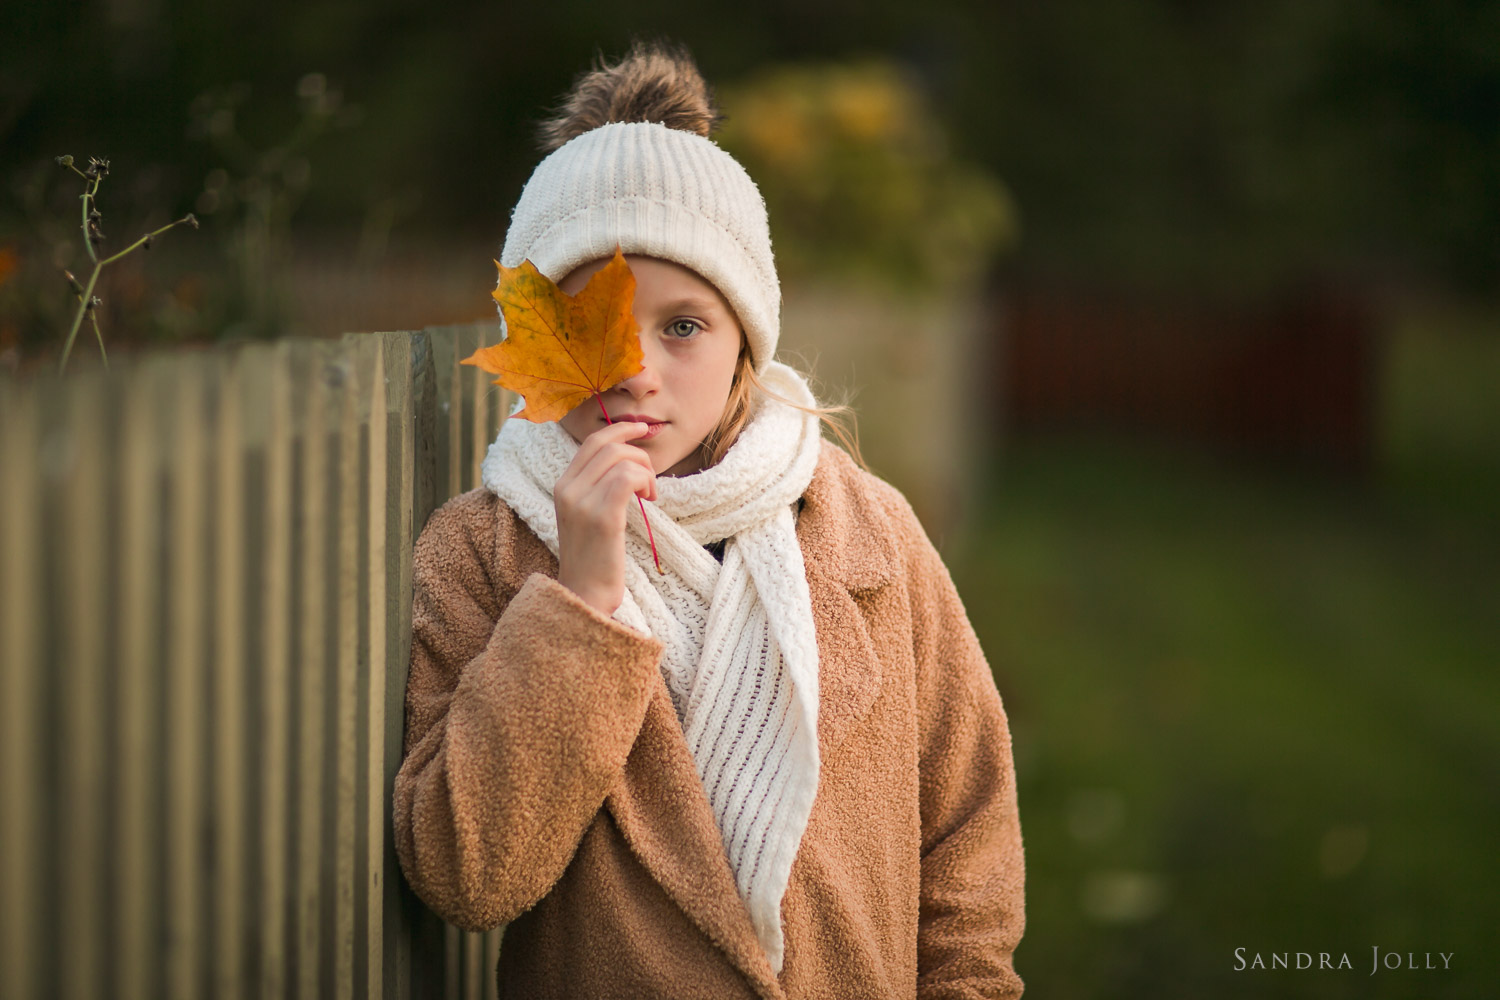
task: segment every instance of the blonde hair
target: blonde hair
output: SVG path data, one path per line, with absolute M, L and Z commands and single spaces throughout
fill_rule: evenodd
M 810 407 L 785 398 L 767 387 L 755 372 L 747 340 L 742 342 L 725 408 L 719 422 L 705 438 L 701 446 L 704 457 L 704 469 L 716 465 L 726 454 L 750 419 L 753 402 L 757 394 L 786 404 L 804 412 L 816 415 L 862 469 L 868 470 L 860 451 L 853 408 L 845 404 Z

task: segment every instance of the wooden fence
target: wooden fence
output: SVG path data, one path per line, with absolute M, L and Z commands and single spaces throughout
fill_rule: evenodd
M 507 402 L 483 373 L 456 363 L 495 330 L 478 325 L 148 357 L 103 372 L 78 370 L 64 379 L 0 380 L 0 874 L 0 995 L 17 998 L 478 997 L 492 995 L 499 931 L 474 936 L 440 924 L 404 887 L 392 850 L 389 801 L 400 753 L 410 624 L 412 540 L 434 505 L 476 484 L 478 465 Z

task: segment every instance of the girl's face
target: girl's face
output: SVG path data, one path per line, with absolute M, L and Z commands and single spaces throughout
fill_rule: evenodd
M 671 261 L 632 254 L 625 256 L 636 281 L 633 314 L 639 324 L 644 369 L 601 395 L 611 421 L 640 420 L 652 425 L 649 435 L 630 442 L 646 451 L 657 475 L 681 476 L 703 468 L 702 442 L 718 423 L 725 409 L 743 339 L 742 329 L 722 293 L 695 272 Z M 597 401 L 590 397 L 559 421 L 576 441 L 606 425 Z M 577 295 L 592 274 L 609 262 L 605 258 L 579 267 L 557 284 L 566 294 Z

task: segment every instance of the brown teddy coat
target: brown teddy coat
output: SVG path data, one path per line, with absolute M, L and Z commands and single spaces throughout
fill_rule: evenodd
M 819 652 L 821 781 L 782 904 L 787 957 L 779 977 L 770 967 L 737 890 L 715 820 L 658 667 L 661 644 L 597 612 L 556 582 L 556 558 L 496 496 L 480 489 L 455 497 L 431 516 L 416 547 L 413 654 L 407 690 L 406 755 L 394 788 L 395 839 L 401 865 L 416 894 L 444 919 L 467 929 L 506 928 L 497 972 L 501 997 L 1011 998 L 1023 991 L 1011 959 L 1023 929 L 1023 857 L 1008 726 L 996 686 L 946 569 L 903 497 L 826 442 L 796 523 L 811 591 Z

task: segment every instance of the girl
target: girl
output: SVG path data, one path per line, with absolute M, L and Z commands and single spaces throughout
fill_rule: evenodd
M 535 170 L 514 211 L 501 263 L 531 262 L 573 295 L 620 245 L 634 274 L 645 369 L 604 394 L 610 426 L 592 398 L 554 424 L 507 420 L 482 465 L 483 485 L 434 512 L 416 544 L 413 652 L 407 690 L 406 755 L 394 786 L 395 844 L 415 893 L 448 922 L 473 930 L 507 925 L 497 973 L 501 997 L 1017 997 L 1022 989 L 1011 960 L 1022 930 L 1023 863 L 1008 726 L 993 679 L 946 570 L 902 496 L 820 437 L 820 410 L 800 374 L 775 361 L 780 295 L 763 201 L 741 166 L 707 137 L 718 117 L 696 68 L 683 52 L 638 44 L 622 62 L 583 76 L 547 134 L 551 152 Z M 636 497 L 648 502 L 663 573 L 657 573 Z

